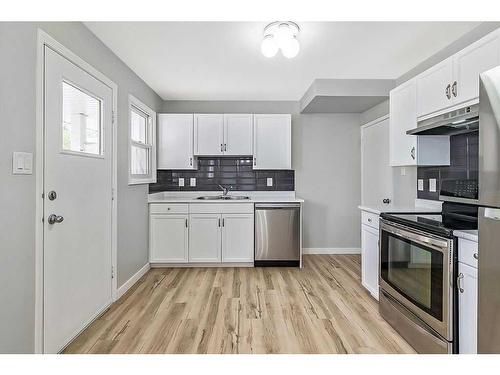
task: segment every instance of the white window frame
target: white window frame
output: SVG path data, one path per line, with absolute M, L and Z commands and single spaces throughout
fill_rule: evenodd
M 156 183 L 157 179 L 156 156 L 156 112 L 132 95 L 129 95 L 129 102 L 128 113 L 129 117 L 128 134 L 128 138 L 129 142 L 128 147 L 128 184 L 131 185 Z M 150 150 L 149 155 L 150 159 L 148 162 L 150 167 L 149 170 L 149 174 L 145 175 L 132 175 L 131 154 L 132 146 L 146 148 Z M 146 131 L 146 142 L 145 144 L 138 142 L 132 140 L 132 117 L 131 113 L 133 108 L 143 113 L 148 116 L 148 125 Z

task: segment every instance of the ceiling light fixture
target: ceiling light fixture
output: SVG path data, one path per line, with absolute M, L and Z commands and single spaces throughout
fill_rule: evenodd
M 261 52 L 266 57 L 274 57 L 280 48 L 282 55 L 288 58 L 293 58 L 299 53 L 300 47 L 297 37 L 300 30 L 298 25 L 296 23 L 289 21 L 276 21 L 266 26 L 264 30 L 264 37 L 261 46 Z

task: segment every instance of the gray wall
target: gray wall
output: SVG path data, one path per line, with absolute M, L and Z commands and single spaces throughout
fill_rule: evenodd
M 147 185 L 128 187 L 127 180 L 128 93 L 132 94 L 154 109 L 161 109 L 162 101 L 152 90 L 81 23 L 0 23 L 0 122 L 2 129 L 0 140 L 0 241 L 0 353 L 13 352 L 34 352 L 34 261 L 35 225 L 35 175 L 15 176 L 11 174 L 12 151 L 35 152 L 35 79 L 37 27 L 42 29 L 111 79 L 118 85 L 118 236 L 118 285 L 120 285 L 147 263 Z
M 299 102 L 290 101 L 165 101 L 162 112 L 183 113 L 292 113 L 292 167 L 296 172 L 295 183 L 297 195 L 306 200 L 304 211 L 304 248 L 360 248 L 360 216 L 357 206 L 360 202 L 360 147 L 359 114 L 299 114 Z

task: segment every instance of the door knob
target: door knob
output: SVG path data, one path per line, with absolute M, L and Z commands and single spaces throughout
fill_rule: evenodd
M 51 224 L 59 223 L 63 222 L 64 218 L 64 217 L 59 215 L 51 214 L 48 218 L 48 223 Z

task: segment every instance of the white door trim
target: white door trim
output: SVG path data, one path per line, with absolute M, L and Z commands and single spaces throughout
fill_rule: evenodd
M 68 49 L 42 30 L 38 29 L 37 34 L 36 81 L 36 132 L 35 165 L 36 190 L 35 233 L 35 353 L 39 354 L 44 352 L 43 343 L 43 224 L 42 220 L 44 213 L 43 201 L 42 197 L 44 171 L 43 166 L 44 144 L 44 49 L 47 46 L 112 89 L 113 116 L 112 131 L 112 239 L 112 264 L 114 277 L 112 279 L 112 298 L 114 302 L 117 298 L 117 176 L 117 100 L 118 86 L 92 66 Z

